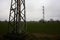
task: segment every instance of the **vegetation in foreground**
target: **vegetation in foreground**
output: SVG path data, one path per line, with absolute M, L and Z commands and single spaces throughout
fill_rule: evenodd
M 34 21 L 33 22 L 26 22 L 27 30 L 28 33 L 31 33 L 32 35 L 29 34 L 31 38 L 32 37 L 35 40 L 37 39 L 37 40 L 59 40 L 60 38 L 59 38 L 60 36 L 56 36 L 56 35 L 60 35 L 60 22 L 34 22 Z M 8 30 L 8 22 L 0 22 L 0 35 L 3 34 L 7 33 Z M 55 36 L 56 36 L 56 37 Z
M 39 33 L 52 34 L 60 34 L 60 22 L 43 22 L 45 23 L 41 22 L 27 22 L 26 24 L 27 28 L 27 32 L 34 33 Z M 0 22 L 0 34 L 6 33 L 8 30 L 8 22 Z

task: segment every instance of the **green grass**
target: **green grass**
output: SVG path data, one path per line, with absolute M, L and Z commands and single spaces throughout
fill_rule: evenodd
M 27 23 L 27 31 L 33 33 L 40 33 L 53 34 L 60 34 L 60 23 L 39 23 L 35 22 L 37 23 Z
M 0 34 L 3 34 L 7 32 L 8 30 L 8 23 L 4 22 L 0 22 Z
M 40 33 L 53 34 L 60 34 L 60 23 L 44 23 L 32 22 L 27 22 L 27 32 L 34 33 Z M 5 33 L 8 31 L 8 23 L 4 22 L 0 22 L 0 34 Z

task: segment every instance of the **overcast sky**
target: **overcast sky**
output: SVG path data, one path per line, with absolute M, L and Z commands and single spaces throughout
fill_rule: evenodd
M 45 8 L 45 20 L 53 19 L 56 20 L 60 20 L 60 0 L 26 0 L 26 17 L 28 21 L 37 21 L 43 18 L 43 16 L 42 11 L 43 13 L 42 9 L 44 9 L 42 7 L 44 4 Z M 10 0 L 0 0 L 0 20 L 8 20 L 9 13 L 10 5 Z

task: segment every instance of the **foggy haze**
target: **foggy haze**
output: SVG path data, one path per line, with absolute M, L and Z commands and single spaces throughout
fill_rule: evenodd
M 26 0 L 26 20 L 29 21 L 37 21 L 43 18 L 43 13 L 42 9 L 43 9 L 42 7 L 44 4 L 45 8 L 45 20 L 49 20 L 52 19 L 56 20 L 60 20 L 60 0 Z M 0 0 L 0 20 L 8 20 L 9 16 L 10 4 L 10 0 Z

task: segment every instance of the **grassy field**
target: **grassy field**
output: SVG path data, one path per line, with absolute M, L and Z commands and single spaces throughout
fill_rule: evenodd
M 40 33 L 53 34 L 60 34 L 60 23 L 45 23 L 33 22 L 27 22 L 26 26 L 27 24 L 27 32 L 34 33 Z M 2 33 L 6 33 L 8 30 L 7 31 L 8 27 L 8 23 L 4 22 L 0 22 L 0 35 Z
M 3 34 L 7 32 L 8 30 L 8 23 L 6 22 L 0 22 L 0 34 Z
M 60 23 L 44 23 L 32 22 L 34 23 L 30 22 L 32 23 L 27 23 L 27 31 L 33 33 L 40 33 L 53 34 L 60 34 Z

